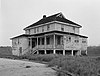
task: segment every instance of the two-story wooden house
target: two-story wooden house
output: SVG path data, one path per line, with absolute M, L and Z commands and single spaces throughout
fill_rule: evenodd
M 81 55 L 83 51 L 84 52 L 87 54 L 87 38 L 89 37 L 84 36 L 79 34 L 80 30 L 80 29 L 82 26 L 71 21 L 65 18 L 62 13 L 59 13 L 46 17 L 46 15 L 43 15 L 43 18 L 38 21 L 35 23 L 25 28 L 24 27 L 25 32 L 26 33 L 12 38 L 11 37 L 12 41 L 12 51 L 13 55 L 17 55 L 20 56 L 28 53 L 31 54 L 57 54 L 70 55 L 74 56 L 72 55 Z

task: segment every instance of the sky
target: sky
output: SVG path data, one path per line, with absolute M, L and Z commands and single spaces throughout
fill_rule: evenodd
M 100 13 L 100 0 L 0 0 L 0 46 L 11 46 L 11 42 L 10 38 L 11 38 L 18 35 L 25 33 L 24 28 L 34 23 L 40 19 L 41 19 L 43 15 L 45 15 L 49 16 L 57 13 L 62 12 L 63 15 L 68 19 L 76 23 L 81 25 L 83 27 L 80 30 L 80 34 L 83 35 L 88 36 L 88 45 L 90 46 L 100 45 Z

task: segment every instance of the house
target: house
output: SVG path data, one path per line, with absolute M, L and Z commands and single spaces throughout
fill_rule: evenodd
M 86 55 L 87 53 L 87 39 L 88 37 L 78 34 L 80 33 L 80 29 L 82 26 L 67 19 L 66 19 L 62 13 L 58 13 L 47 17 L 45 16 L 47 15 L 43 15 L 43 18 L 38 21 L 37 22 L 33 24 L 28 26 L 29 27 L 24 28 L 25 32 L 26 33 L 12 38 L 11 37 L 12 43 L 12 51 L 13 55 L 17 55 L 20 56 L 26 54 L 57 54 L 70 55 L 74 56 L 75 55 L 81 55 L 83 51 Z

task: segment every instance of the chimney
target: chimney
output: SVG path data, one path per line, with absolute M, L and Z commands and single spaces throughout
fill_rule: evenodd
M 43 19 L 46 18 L 46 15 L 43 15 Z

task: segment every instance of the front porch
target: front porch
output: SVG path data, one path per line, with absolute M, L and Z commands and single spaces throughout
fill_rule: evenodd
M 31 36 L 29 39 L 29 46 L 31 50 L 31 53 L 36 54 L 56 54 L 69 55 L 73 55 L 71 56 L 76 55 L 75 51 L 73 50 L 65 50 L 64 47 L 64 35 L 62 34 L 52 33 L 54 34 L 48 34 L 35 36 Z

